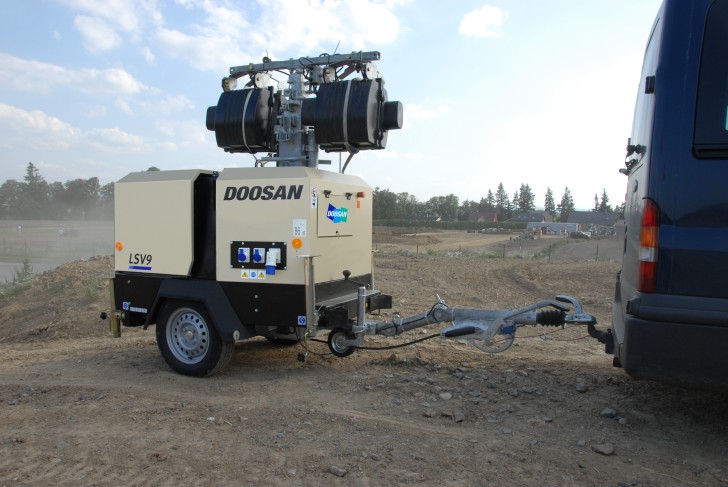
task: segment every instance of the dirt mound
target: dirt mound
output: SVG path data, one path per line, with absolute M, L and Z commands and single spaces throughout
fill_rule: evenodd
M 45 272 L 39 275 L 27 285 L 16 288 L 5 287 L 0 295 L 0 328 L 3 332 L 0 336 L 0 343 L 26 342 L 106 336 L 108 332 L 108 326 L 98 318 L 102 309 L 108 309 L 108 278 L 113 276 L 113 256 L 98 256 L 85 260 L 78 260 Z

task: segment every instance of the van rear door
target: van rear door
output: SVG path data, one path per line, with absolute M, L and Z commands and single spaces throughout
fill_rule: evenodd
M 662 211 L 671 217 L 661 230 L 664 234 L 664 254 L 668 270 L 659 285 L 667 293 L 672 294 L 721 298 L 728 298 L 728 287 L 725 283 L 728 276 L 728 62 L 726 56 L 728 47 L 728 0 L 716 0 L 709 9 L 702 43 L 696 101 L 692 156 L 682 164 L 676 176 L 677 190 L 673 201 L 667 200 Z

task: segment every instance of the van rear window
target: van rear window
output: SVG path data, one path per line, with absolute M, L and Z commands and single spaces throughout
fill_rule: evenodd
M 728 49 L 728 0 L 716 0 L 709 10 L 708 14 L 703 42 L 698 89 L 694 141 L 696 154 L 700 157 L 725 157 L 728 150 L 728 64 L 726 56 Z

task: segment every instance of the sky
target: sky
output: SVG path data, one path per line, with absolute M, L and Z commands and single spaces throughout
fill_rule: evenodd
M 617 171 L 623 167 L 644 49 L 660 0 L 169 0 L 29 0 L 0 2 L 0 182 L 10 179 L 22 180 L 30 161 L 49 182 L 98 177 L 102 185 L 154 165 L 163 170 L 197 168 L 219 171 L 227 167 L 253 167 L 252 155 L 224 153 L 205 126 L 206 107 L 216 105 L 228 67 L 260 62 L 264 56 L 277 60 L 365 50 L 382 52 L 376 67 L 386 83 L 389 99 L 403 102 L 404 129 L 389 132 L 386 150 L 362 151 L 353 158 L 346 173 L 360 175 L 373 187 L 412 194 L 420 201 L 449 194 L 477 202 L 501 183 L 511 197 L 523 184 L 528 184 L 541 208 L 548 187 L 558 204 L 567 186 L 578 210 L 594 207 L 594 195 L 606 191 L 613 206 L 624 201 L 626 178 Z M 338 160 L 338 154 L 321 153 L 320 158 Z M 338 163 L 321 169 L 337 170 Z

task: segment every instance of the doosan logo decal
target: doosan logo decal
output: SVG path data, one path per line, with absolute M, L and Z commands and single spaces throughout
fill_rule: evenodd
M 326 215 L 328 219 L 332 220 L 333 223 L 346 223 L 348 216 L 348 208 L 337 208 L 329 203 Z
M 261 200 L 265 201 L 272 200 L 300 200 L 303 189 L 303 185 L 279 185 L 278 187 L 272 186 L 242 186 L 238 187 L 230 186 L 225 189 L 223 199 L 227 201 L 234 200 L 253 200 L 251 201 Z

